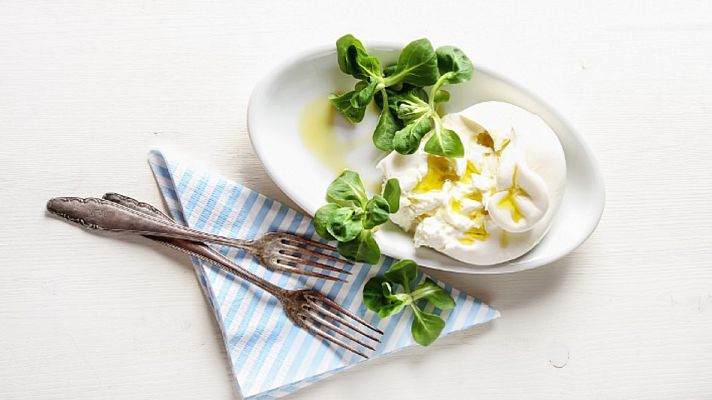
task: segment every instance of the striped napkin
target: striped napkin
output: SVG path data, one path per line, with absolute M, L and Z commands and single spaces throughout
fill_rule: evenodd
M 273 399 L 289 394 L 328 376 L 364 361 L 360 357 L 312 336 L 289 321 L 275 298 L 255 286 L 242 281 L 212 265 L 193 257 L 193 262 L 198 279 L 215 313 L 225 344 L 238 389 L 245 399 Z M 166 152 L 155 150 L 149 154 L 149 162 L 163 196 L 174 219 L 193 228 L 217 234 L 248 239 L 253 239 L 268 231 L 287 231 L 316 239 L 311 218 L 217 174 L 199 168 Z M 255 274 L 285 288 L 312 287 L 330 297 L 384 331 L 382 342 L 370 356 L 374 358 L 414 344 L 410 332 L 412 313 L 407 310 L 397 315 L 382 320 L 363 306 L 361 288 L 371 276 L 384 273 L 395 260 L 384 256 L 378 265 L 355 264 L 348 283 L 334 282 L 277 273 L 259 266 L 251 256 L 240 250 L 223 246 L 215 246 L 220 252 Z M 435 312 L 447 321 L 442 335 L 490 321 L 500 316 L 498 311 L 458 290 L 439 283 L 449 291 L 457 303 L 456 308 L 442 312 L 425 308 L 429 312 Z

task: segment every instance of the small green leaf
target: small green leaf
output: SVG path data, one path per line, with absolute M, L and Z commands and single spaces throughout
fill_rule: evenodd
M 361 42 L 352 35 L 347 33 L 336 41 L 337 56 L 337 60 L 339 67 L 341 71 L 347 74 L 352 74 L 352 72 L 355 68 L 355 65 L 352 65 L 351 61 L 349 58 L 349 49 L 352 47 L 358 47 L 365 50 Z
M 382 82 L 382 77 L 380 63 L 376 57 L 370 56 L 366 54 L 365 50 L 356 50 L 356 62 L 362 74 L 367 75 L 372 82 Z
M 397 105 L 395 104 L 398 94 L 399 93 L 391 88 L 387 88 L 383 90 L 378 92 L 374 96 L 374 101 L 379 109 L 383 110 L 384 106 L 383 101 L 384 98 L 383 93 L 385 92 L 387 96 L 388 105 L 391 115 L 394 119 L 397 118 Z
M 338 65 L 341 71 L 345 73 L 353 76 L 358 79 L 363 79 L 365 76 L 358 65 L 357 60 L 357 53 L 360 52 L 364 54 L 366 53 L 365 49 L 362 43 L 351 34 L 347 34 L 338 39 L 336 43 Z
M 422 117 L 426 114 L 431 112 L 430 106 L 428 103 L 428 94 L 421 88 L 410 87 L 407 91 L 394 93 L 394 101 L 389 101 L 389 106 L 394 110 L 397 117 L 407 123 L 411 122 Z
M 375 240 L 371 231 L 365 229 L 360 232 L 359 236 L 352 240 L 347 242 L 340 242 L 337 247 L 338 252 L 349 260 L 371 264 L 376 264 L 380 259 L 380 248 Z
M 379 149 L 385 151 L 393 151 L 393 140 L 395 133 L 400 128 L 398 122 L 392 114 L 390 108 L 386 107 L 381 110 L 378 122 L 372 137 L 374 145 Z
M 472 63 L 466 55 L 458 48 L 451 46 L 441 46 L 436 51 L 438 68 L 441 76 L 440 80 L 447 84 L 455 84 L 468 81 L 472 78 L 474 69 Z
M 352 240 L 359 235 L 363 228 L 361 218 L 355 212 L 353 208 L 349 207 L 342 207 L 332 212 L 326 226 L 328 233 L 339 241 L 344 242 Z
M 413 260 L 405 259 L 393 264 L 385 273 L 385 277 L 388 281 L 397 283 L 403 286 L 409 293 L 411 282 L 414 281 L 417 275 L 418 265 Z
M 426 91 L 421 87 L 413 86 L 409 86 L 405 88 L 404 99 L 413 102 L 417 102 L 418 100 L 422 103 L 427 104 L 428 100 L 428 95 Z
M 370 82 L 365 80 L 361 80 L 363 81 L 358 81 L 355 85 L 355 91 L 360 91 L 364 89 L 368 86 L 369 86 Z
M 363 108 L 365 109 L 372 100 L 376 90 L 377 82 L 373 81 L 358 91 L 358 84 L 357 89 L 350 99 L 352 107 L 357 108 Z
M 385 305 L 378 311 L 379 317 L 384 318 L 400 312 L 406 306 L 412 304 L 412 299 L 409 294 L 403 293 L 397 293 L 393 292 L 392 287 L 389 282 L 382 282 L 381 286 L 388 303 Z
M 397 65 L 395 64 L 387 66 L 383 70 L 383 76 L 386 77 L 393 75 L 397 70 Z
M 407 304 L 401 301 L 392 301 L 385 305 L 380 309 L 379 308 L 378 314 L 380 318 L 385 318 L 395 314 L 400 313 Z
M 439 72 L 437 64 L 437 56 L 429 40 L 424 38 L 424 39 L 415 40 L 404 47 L 399 56 L 395 72 L 385 79 L 386 87 L 401 82 L 406 83 L 421 87 L 432 85 L 436 82 L 439 76 Z
M 449 101 L 450 97 L 450 93 L 447 91 L 440 89 L 435 93 L 434 98 L 434 102 L 437 103 L 441 103 Z
M 371 229 L 388 221 L 390 211 L 389 204 L 386 199 L 379 195 L 374 195 L 368 202 L 365 209 L 365 214 L 363 222 L 363 228 L 367 229 Z
M 397 90 L 392 87 L 386 88 L 385 91 L 387 95 L 388 105 L 394 118 L 399 119 L 398 115 L 400 106 L 405 103 L 410 103 L 410 107 L 423 106 L 427 107 L 428 103 L 428 94 L 421 88 L 415 87 L 405 84 L 401 90 Z M 379 91 L 374 95 L 374 99 L 379 109 L 383 109 L 383 91 Z
M 371 278 L 366 284 L 363 289 L 363 296 L 364 304 L 368 309 L 377 313 L 381 319 L 400 312 L 406 306 L 408 297 L 404 298 L 400 295 L 391 294 L 390 287 L 383 277 L 376 276 Z
M 348 170 L 344 170 L 329 186 L 327 190 L 327 198 L 329 202 L 336 203 L 343 207 L 353 206 L 354 205 L 364 208 L 368 200 L 362 183 L 359 174 L 353 171 Z
M 378 276 L 374 276 L 368 280 L 363 289 L 363 296 L 364 304 L 369 310 L 377 312 L 386 305 L 389 301 L 385 296 L 382 284 L 386 282 L 384 277 Z
M 395 292 L 391 283 L 386 281 L 382 283 L 383 292 L 386 298 L 390 299 L 394 301 L 405 302 L 409 304 L 413 302 L 412 298 L 409 294 L 405 293 L 399 293 Z
M 399 183 L 396 178 L 392 178 L 387 180 L 384 186 L 383 192 L 383 196 L 388 203 L 389 207 L 389 212 L 394 213 L 398 211 L 400 202 L 401 191 Z
M 337 240 L 327 231 L 327 225 L 333 218 L 334 213 L 340 208 L 337 204 L 330 203 L 325 205 L 318 209 L 314 216 L 314 224 L 315 230 L 320 237 L 327 240 Z
M 331 103 L 336 109 L 340 113 L 352 123 L 358 123 L 362 121 L 365 115 L 366 107 L 353 107 L 352 98 L 360 92 L 354 90 L 341 95 L 331 94 L 328 98 Z
M 393 64 L 383 69 L 383 77 L 386 78 L 389 76 L 393 75 L 396 71 L 397 69 L 397 65 Z M 390 87 L 389 88 L 395 91 L 398 91 L 402 89 L 404 85 L 401 81 L 397 83 L 391 83 Z M 383 80 L 384 86 L 386 85 L 385 79 Z
M 402 129 L 396 132 L 393 142 L 395 151 L 401 154 L 413 154 L 418 148 L 423 137 L 434 128 L 433 122 L 432 118 L 429 117 L 425 118 L 421 118 L 413 122 Z
M 414 301 L 422 298 L 426 299 L 436 307 L 443 310 L 447 309 L 454 308 L 456 304 L 454 300 L 449 293 L 439 286 L 431 278 L 426 278 L 426 280 L 416 287 L 414 291 L 411 294 Z
M 414 318 L 411 327 L 411 333 L 414 340 L 422 346 L 427 346 L 433 343 L 441 333 L 445 325 L 445 323 L 442 318 L 434 314 L 427 313 L 421 310 L 416 305 L 411 305 L 414 312 Z
M 447 157 L 452 157 L 456 158 L 464 156 L 464 146 L 459 136 L 454 131 L 441 127 L 438 129 L 436 128 L 433 134 L 426 143 L 424 149 L 426 153 Z

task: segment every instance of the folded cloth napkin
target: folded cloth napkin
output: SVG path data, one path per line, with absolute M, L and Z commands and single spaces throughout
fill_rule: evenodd
M 326 377 L 364 361 L 361 357 L 334 346 L 309 334 L 289 321 L 275 298 L 255 286 L 240 280 L 209 263 L 193 258 L 193 262 L 198 279 L 215 313 L 225 344 L 238 389 L 245 399 L 271 399 L 286 395 Z M 286 231 L 316 239 L 311 218 L 217 174 L 209 172 L 168 153 L 155 150 L 149 154 L 149 162 L 163 196 L 174 219 L 193 228 L 217 234 L 248 239 L 253 239 L 268 231 Z M 410 330 L 412 314 L 409 310 L 382 320 L 363 305 L 361 292 L 366 280 L 377 274 L 383 274 L 395 260 L 384 256 L 378 265 L 354 264 L 348 283 L 325 281 L 310 277 L 298 277 L 271 271 L 260 266 L 249 254 L 234 248 L 215 246 L 217 250 L 253 273 L 284 288 L 311 287 L 329 296 L 343 306 L 384 331 L 382 341 L 369 356 L 373 358 L 413 345 Z M 498 317 L 499 312 L 480 301 L 438 281 L 453 297 L 458 305 L 453 309 L 440 312 L 431 308 L 426 310 L 440 315 L 447 322 L 442 335 L 484 323 Z M 421 272 L 419 281 L 425 278 Z

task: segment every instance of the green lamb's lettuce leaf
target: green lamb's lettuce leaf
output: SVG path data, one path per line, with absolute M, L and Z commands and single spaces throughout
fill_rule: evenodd
M 340 70 L 360 80 L 357 84 L 355 90 L 342 95 L 330 94 L 329 99 L 339 113 L 343 114 L 351 123 L 357 123 L 363 120 L 367 106 L 372 100 L 375 93 L 385 87 L 382 78 L 380 62 L 377 58 L 368 55 L 362 43 L 352 35 L 348 34 L 338 39 L 336 44 L 337 50 L 337 59 Z
M 384 294 L 382 284 L 386 282 L 385 278 L 376 276 L 370 279 L 365 285 L 362 293 L 364 304 L 368 309 L 378 313 L 383 308 L 390 303 L 389 299 Z
M 392 114 L 400 119 L 399 115 L 399 107 L 401 104 L 408 103 L 412 107 L 417 105 L 427 107 L 428 103 L 428 97 L 427 93 L 424 89 L 405 84 L 398 90 L 391 87 L 385 89 L 389 109 L 391 110 Z M 381 109 L 383 109 L 383 95 L 379 91 L 374 97 L 376 105 Z
M 363 229 L 355 239 L 345 242 L 340 242 L 337 247 L 338 252 L 349 260 L 371 264 L 376 264 L 380 259 L 381 253 L 378 245 L 374 238 L 371 230 Z
M 362 43 L 351 34 L 348 34 L 343 36 L 336 41 L 337 60 L 340 70 L 344 73 L 354 76 L 354 74 L 357 70 L 357 67 L 353 58 L 349 53 L 353 53 L 352 48 L 356 47 L 365 50 Z
M 392 286 L 389 282 L 384 282 L 381 284 L 383 293 L 389 304 L 384 305 L 378 312 L 379 317 L 383 318 L 400 312 L 404 307 L 410 305 L 413 301 L 410 295 L 405 293 L 395 293 Z
M 383 75 L 384 77 L 388 77 L 394 74 L 397 70 L 398 66 L 394 64 L 388 66 L 383 69 Z
M 450 93 L 441 88 L 445 85 L 461 83 L 471 79 L 474 69 L 471 61 L 459 48 L 452 46 L 441 46 L 436 51 L 427 39 L 419 39 L 411 42 L 402 49 L 396 64 L 384 68 L 377 58 L 369 55 L 361 42 L 351 35 L 345 35 L 337 41 L 337 58 L 340 70 L 360 80 L 355 90 L 339 96 L 333 94 L 330 98 L 336 109 L 350 121 L 356 123 L 363 120 L 367 105 L 374 100 L 382 110 L 373 137 L 374 146 L 384 151 L 395 150 L 402 154 L 412 154 L 419 148 L 421 140 L 428 134 L 428 141 L 424 147 L 425 152 L 446 157 L 463 157 L 464 146 L 456 133 L 443 127 L 437 109 L 440 104 L 450 101 Z M 429 96 L 423 88 L 431 85 Z
M 414 301 L 424 298 L 426 299 L 436 307 L 443 310 L 447 309 L 454 308 L 456 304 L 452 297 L 443 289 L 439 286 L 430 278 L 426 278 L 426 280 L 417 286 L 411 295 Z
M 387 180 L 384 186 L 383 193 L 383 198 L 388 202 L 389 208 L 390 213 L 394 213 L 399 210 L 401 191 L 399 183 L 397 179 L 393 178 Z
M 336 210 L 330 215 L 330 219 L 327 224 L 326 228 L 329 234 L 338 241 L 345 242 L 355 239 L 360 234 L 364 227 L 360 216 L 353 208 L 347 207 L 341 207 Z
M 348 74 L 357 79 L 366 79 L 370 74 L 374 73 L 377 65 L 381 65 L 375 57 L 369 57 L 360 40 L 349 34 L 341 37 L 336 41 L 336 56 L 339 64 L 339 68 L 343 73 Z
M 418 265 L 412 260 L 404 259 L 406 260 L 401 260 L 393 264 L 385 274 L 386 280 L 397 283 L 403 286 L 407 292 L 410 292 L 411 281 L 414 281 L 417 275 Z
M 436 51 L 438 68 L 441 76 L 440 80 L 444 80 L 444 84 L 455 84 L 468 81 L 472 78 L 474 69 L 472 63 L 466 55 L 459 48 L 451 46 L 441 46 Z
M 314 216 L 314 223 L 315 231 L 323 238 L 327 240 L 335 240 L 339 242 L 337 249 L 341 255 L 352 261 L 363 262 L 373 264 L 378 262 L 380 258 L 380 249 L 373 236 L 373 229 L 387 221 L 392 207 L 388 200 L 380 195 L 375 195 L 369 200 L 367 196 L 358 173 L 346 169 L 330 184 L 327 190 L 327 204 L 318 209 Z M 388 196 L 392 200 L 397 187 L 399 196 L 399 186 L 397 180 L 388 183 Z
M 375 57 L 367 55 L 365 51 L 358 50 L 356 54 L 356 63 L 362 73 L 372 81 L 382 84 L 382 75 L 381 68 L 379 60 Z
M 336 110 L 346 117 L 352 123 L 358 123 L 363 120 L 368 105 L 373 98 L 376 91 L 377 82 L 368 83 L 364 81 L 360 81 L 355 86 L 354 90 L 341 95 L 333 94 L 329 95 L 329 100 Z
M 450 97 L 450 93 L 447 91 L 441 89 L 436 92 L 434 96 L 434 101 L 437 105 L 437 103 L 441 103 L 449 101 Z
M 384 151 L 389 151 L 393 150 L 393 139 L 396 132 L 400 129 L 400 125 L 392 113 L 390 108 L 383 108 L 381 111 L 377 125 L 372 137 L 373 142 L 376 147 Z
M 453 131 L 440 126 L 435 129 L 433 134 L 426 143 L 424 149 L 426 153 L 447 157 L 464 157 L 464 146 L 459 136 Z
M 423 346 L 428 346 L 434 342 L 443 330 L 445 323 L 442 318 L 434 314 L 427 313 L 415 307 L 411 307 L 414 311 L 414 318 L 411 327 L 411 333 L 414 340 L 419 344 Z
M 369 229 L 382 224 L 389 220 L 390 208 L 388 201 L 379 195 L 375 195 L 368 201 L 363 222 L 363 228 Z
M 395 101 L 393 102 L 393 106 L 399 119 L 403 120 L 405 123 L 409 123 L 421 117 L 429 115 L 432 111 L 429 106 L 427 93 L 421 88 L 408 87 L 407 91 L 398 93 L 395 97 Z
M 332 94 L 327 97 L 337 111 L 346 117 L 349 122 L 353 123 L 357 123 L 362 121 L 365 115 L 366 107 L 353 107 L 352 98 L 359 92 L 355 90 L 340 95 Z
M 335 214 L 340 207 L 338 204 L 330 203 L 323 206 L 318 209 L 314 216 L 314 224 L 315 230 L 319 236 L 327 240 L 335 240 L 337 239 L 328 232 L 327 227 L 330 221 L 333 219 Z
M 376 276 L 369 280 L 364 287 L 363 292 L 363 298 L 365 306 L 372 311 L 377 312 L 380 318 L 385 318 L 391 315 L 399 313 L 404 307 L 408 305 L 409 297 L 402 295 L 393 294 L 390 285 L 386 282 L 385 278 Z
M 327 198 L 330 202 L 335 203 L 343 207 L 354 206 L 364 208 L 368 200 L 362 182 L 358 173 L 349 170 L 345 170 L 331 183 L 327 189 Z
M 355 108 L 361 108 L 365 109 L 372 100 L 374 95 L 376 91 L 377 82 L 373 81 L 364 86 L 360 90 L 354 91 L 350 99 L 351 105 Z
M 439 76 L 436 53 L 428 39 L 423 38 L 412 42 L 405 46 L 399 56 L 395 71 L 385 79 L 386 86 L 390 86 L 395 83 L 399 82 L 406 83 L 421 87 L 431 85 L 435 83 Z
M 396 151 L 401 154 L 413 154 L 418 148 L 423 137 L 434 128 L 434 124 L 433 119 L 428 117 L 416 120 L 395 133 L 393 141 L 393 146 Z
M 437 315 L 425 312 L 418 304 L 418 300 L 424 299 L 441 309 L 453 308 L 455 303 L 450 294 L 440 287 L 432 280 L 428 278 L 411 291 L 410 287 L 417 277 L 417 264 L 411 260 L 401 260 L 390 267 L 383 277 L 377 276 L 371 278 L 363 288 L 363 299 L 367 308 L 377 313 L 382 318 L 396 314 L 406 307 L 410 308 L 414 314 L 411 326 L 411 333 L 414 340 L 423 346 L 427 346 L 433 343 L 441 333 L 445 325 L 445 321 Z M 399 285 L 405 289 L 401 292 L 395 291 L 395 284 Z

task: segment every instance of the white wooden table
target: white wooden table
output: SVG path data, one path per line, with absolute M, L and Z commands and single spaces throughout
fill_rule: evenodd
M 405 41 L 427 35 L 436 44 L 457 44 L 476 60 L 524 84 L 560 108 L 587 137 L 602 164 L 607 184 L 607 207 L 597 231 L 581 248 L 555 265 L 514 275 L 468 276 L 434 272 L 436 276 L 500 308 L 504 317 L 488 326 L 443 338 L 430 348 L 414 348 L 340 374 L 292 396 L 311 399 L 520 398 L 573 399 L 712 399 L 712 4 L 708 1 L 553 1 L 548 3 L 505 1 L 400 2 L 310 2 L 42 1 L 0 1 L 0 255 L 0 399 L 197 398 L 230 399 L 234 394 L 221 338 L 186 259 L 140 241 L 119 241 L 85 232 L 44 215 L 44 202 L 54 195 L 95 195 L 117 190 L 151 202 L 161 201 L 145 160 L 151 146 L 174 147 L 206 161 L 223 174 L 282 201 L 288 201 L 265 174 L 252 150 L 246 133 L 245 112 L 252 86 L 272 64 L 306 47 L 330 43 L 347 31 L 365 39 Z

